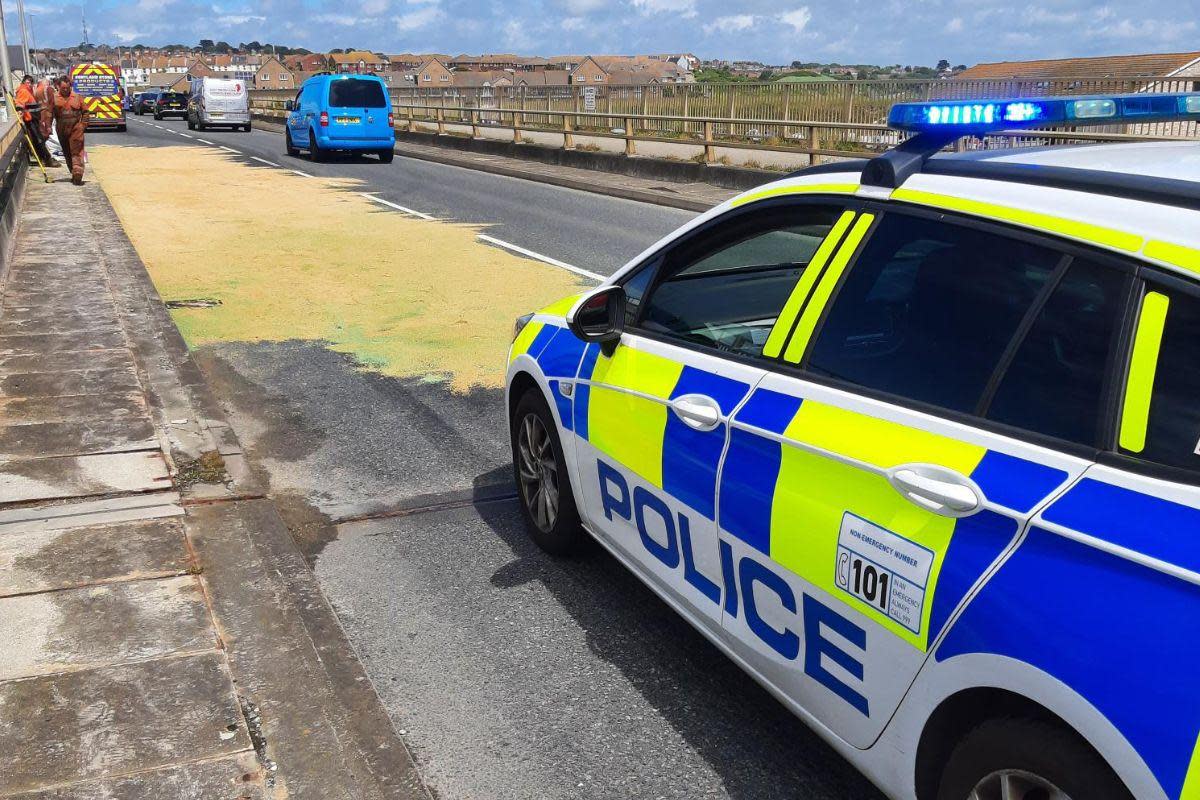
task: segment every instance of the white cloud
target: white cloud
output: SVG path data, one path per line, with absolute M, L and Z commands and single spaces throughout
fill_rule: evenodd
M 678 15 L 684 18 L 691 18 L 697 15 L 695 0 L 632 0 L 633 7 L 643 14 L 669 13 Z
M 704 26 L 705 32 L 710 34 L 715 32 L 726 33 L 733 33 L 746 30 L 754 26 L 757 18 L 753 15 L 745 14 L 719 17 Z
M 390 8 L 390 0 L 366 0 L 361 5 L 361 10 L 364 15 L 371 17 L 377 17 L 385 13 Z
M 360 24 L 363 20 L 359 17 L 348 14 L 323 13 L 314 15 L 309 20 L 323 25 L 354 26 Z
M 394 17 L 396 28 L 401 31 L 410 31 L 425 27 L 440 19 L 442 11 L 439 5 L 431 4 L 410 12 Z
M 962 17 L 954 17 L 945 24 L 943 31 L 950 34 L 959 33 L 964 30 L 964 23 Z
M 131 42 L 146 35 L 144 32 L 135 30 L 123 29 L 113 29 L 111 32 L 113 36 L 121 42 Z
M 561 29 L 565 31 L 578 31 L 587 28 L 587 22 L 583 17 L 573 16 L 564 18 L 560 24 Z
M 573 16 L 578 16 L 587 14 L 602 9 L 610 4 L 606 0 L 562 0 L 561 5 L 564 8 Z
M 782 13 L 779 17 L 781 22 L 792 27 L 796 33 L 801 33 L 812 19 L 812 14 L 809 7 L 806 6 Z
M 265 16 L 249 14 L 231 14 L 219 17 L 218 22 L 229 25 L 243 25 L 249 23 L 261 23 L 267 21 Z

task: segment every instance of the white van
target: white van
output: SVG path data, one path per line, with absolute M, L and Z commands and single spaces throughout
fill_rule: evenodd
M 206 77 L 199 77 L 191 79 L 191 91 L 187 111 L 188 129 L 201 130 L 213 126 L 228 126 L 250 131 L 251 127 L 247 86 L 243 80 Z

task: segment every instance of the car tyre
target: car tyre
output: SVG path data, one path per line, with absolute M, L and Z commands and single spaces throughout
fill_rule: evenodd
M 299 155 L 299 149 L 294 144 L 289 130 L 285 129 L 285 150 L 287 155 L 291 157 L 295 157 Z
M 531 387 L 519 400 L 510 422 L 514 475 L 523 516 L 531 537 L 540 548 L 550 554 L 561 556 L 577 552 L 586 540 L 579 518 L 564 454 L 553 414 L 540 390 Z
M 190 115 L 187 119 L 187 126 L 189 130 L 195 130 L 195 124 Z
M 1078 735 L 1062 726 L 1031 719 L 1005 718 L 986 721 L 967 733 L 953 750 L 941 777 L 937 800 L 965 800 L 978 797 L 1032 797 L 1121 800 L 1133 800 L 1133 796 L 1103 759 Z
M 392 159 L 396 157 L 396 151 L 389 148 L 388 150 L 379 150 L 379 160 L 386 164 L 392 163 Z
M 127 125 L 125 124 L 121 124 L 116 127 L 116 131 L 119 132 L 127 132 Z
M 249 133 L 252 129 L 252 125 L 251 124 L 247 124 L 243 126 L 244 133 L 245 132 Z
M 309 148 L 310 152 L 311 160 L 315 162 L 325 162 L 328 157 L 327 152 L 320 147 L 315 130 L 310 130 Z
M 154 119 L 157 121 L 161 121 L 164 117 L 162 115 L 156 112 L 154 115 Z

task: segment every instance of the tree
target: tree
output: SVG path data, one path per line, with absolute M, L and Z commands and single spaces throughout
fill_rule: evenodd
M 937 62 L 936 70 L 939 72 L 944 72 L 949 70 L 951 65 L 949 61 L 945 59 L 942 59 Z
M 214 48 L 214 41 L 210 39 L 201 39 L 199 42 L 199 47 L 202 52 L 207 53 L 211 53 Z
M 233 50 L 232 46 L 228 43 L 224 41 L 218 41 L 214 47 L 215 52 L 222 54 L 227 54 Z
M 953 69 L 954 72 L 961 72 L 966 70 L 967 66 L 964 64 L 959 64 L 961 65 L 956 65 Z
M 765 69 L 760 72 L 758 79 L 760 81 L 770 81 L 774 75 L 773 70 L 769 69 Z

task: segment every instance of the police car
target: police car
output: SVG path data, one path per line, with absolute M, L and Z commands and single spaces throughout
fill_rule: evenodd
M 938 154 L 956 138 L 1002 129 L 1200 120 L 1200 94 L 1147 95 L 902 104 L 892 108 L 890 124 L 915 135 L 879 158 L 817 166 L 733 198 L 651 247 L 598 288 L 518 320 L 507 376 L 515 474 L 532 536 L 546 551 L 565 554 L 589 533 L 893 798 L 928 800 L 1196 800 L 1200 791 L 1200 143 L 1160 142 Z

